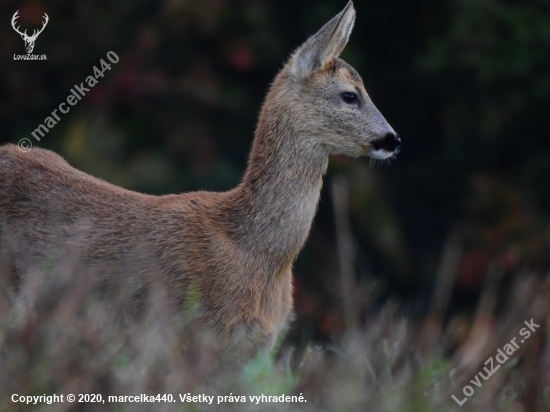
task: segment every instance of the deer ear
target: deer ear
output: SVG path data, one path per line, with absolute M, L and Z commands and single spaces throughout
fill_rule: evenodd
M 304 79 L 322 67 L 334 57 L 338 57 L 347 43 L 355 20 L 355 10 L 351 0 L 344 9 L 321 28 L 317 33 L 312 36 L 301 46 L 294 52 L 290 60 L 291 72 L 294 76 L 300 79 Z

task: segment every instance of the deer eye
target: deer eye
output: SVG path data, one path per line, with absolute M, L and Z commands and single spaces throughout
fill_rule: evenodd
M 348 104 L 352 104 L 357 103 L 358 99 L 358 98 L 357 94 L 350 92 L 345 92 L 341 94 L 341 97 L 344 102 Z

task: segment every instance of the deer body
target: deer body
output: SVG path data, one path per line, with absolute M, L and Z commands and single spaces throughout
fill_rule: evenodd
M 165 286 L 176 308 L 184 307 L 191 288 L 200 292 L 200 316 L 204 322 L 215 326 L 226 343 L 250 350 L 272 347 L 278 334 L 285 326 L 292 307 L 291 267 L 307 238 L 315 214 L 329 154 L 368 155 L 379 158 L 390 157 L 399 146 L 399 139 L 368 98 L 357 72 L 337 57 L 347 41 L 354 19 L 352 2 L 295 52 L 273 83 L 261 111 L 247 169 L 241 184 L 231 191 L 221 193 L 197 192 L 156 197 L 132 192 L 109 184 L 72 168 L 59 156 L 46 150 L 34 149 L 26 153 L 11 145 L 0 147 L 0 273 L 7 272 L 13 278 L 40 271 L 46 260 L 60 261 L 73 248 L 78 252 L 78 275 L 90 273 L 112 282 L 129 274 L 137 286 L 145 289 L 153 283 Z

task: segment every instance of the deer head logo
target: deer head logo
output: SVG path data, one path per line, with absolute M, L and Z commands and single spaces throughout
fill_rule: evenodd
M 19 27 L 16 27 L 16 21 L 18 17 L 18 11 L 16 11 L 12 18 L 12 26 L 16 32 L 20 34 L 25 43 L 25 47 L 28 54 L 32 53 L 36 40 L 39 34 L 43 31 L 49 20 L 48 14 L 44 13 L 45 22 L 44 20 L 41 30 L 34 30 L 31 36 L 26 35 L 26 29 L 24 32 L 20 32 Z

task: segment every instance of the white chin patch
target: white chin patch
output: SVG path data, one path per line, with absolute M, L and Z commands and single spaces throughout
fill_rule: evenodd
M 379 149 L 377 150 L 373 150 L 370 152 L 370 156 L 375 159 L 382 159 L 380 160 L 386 159 L 390 157 L 395 153 L 393 152 L 387 151 L 383 149 Z

